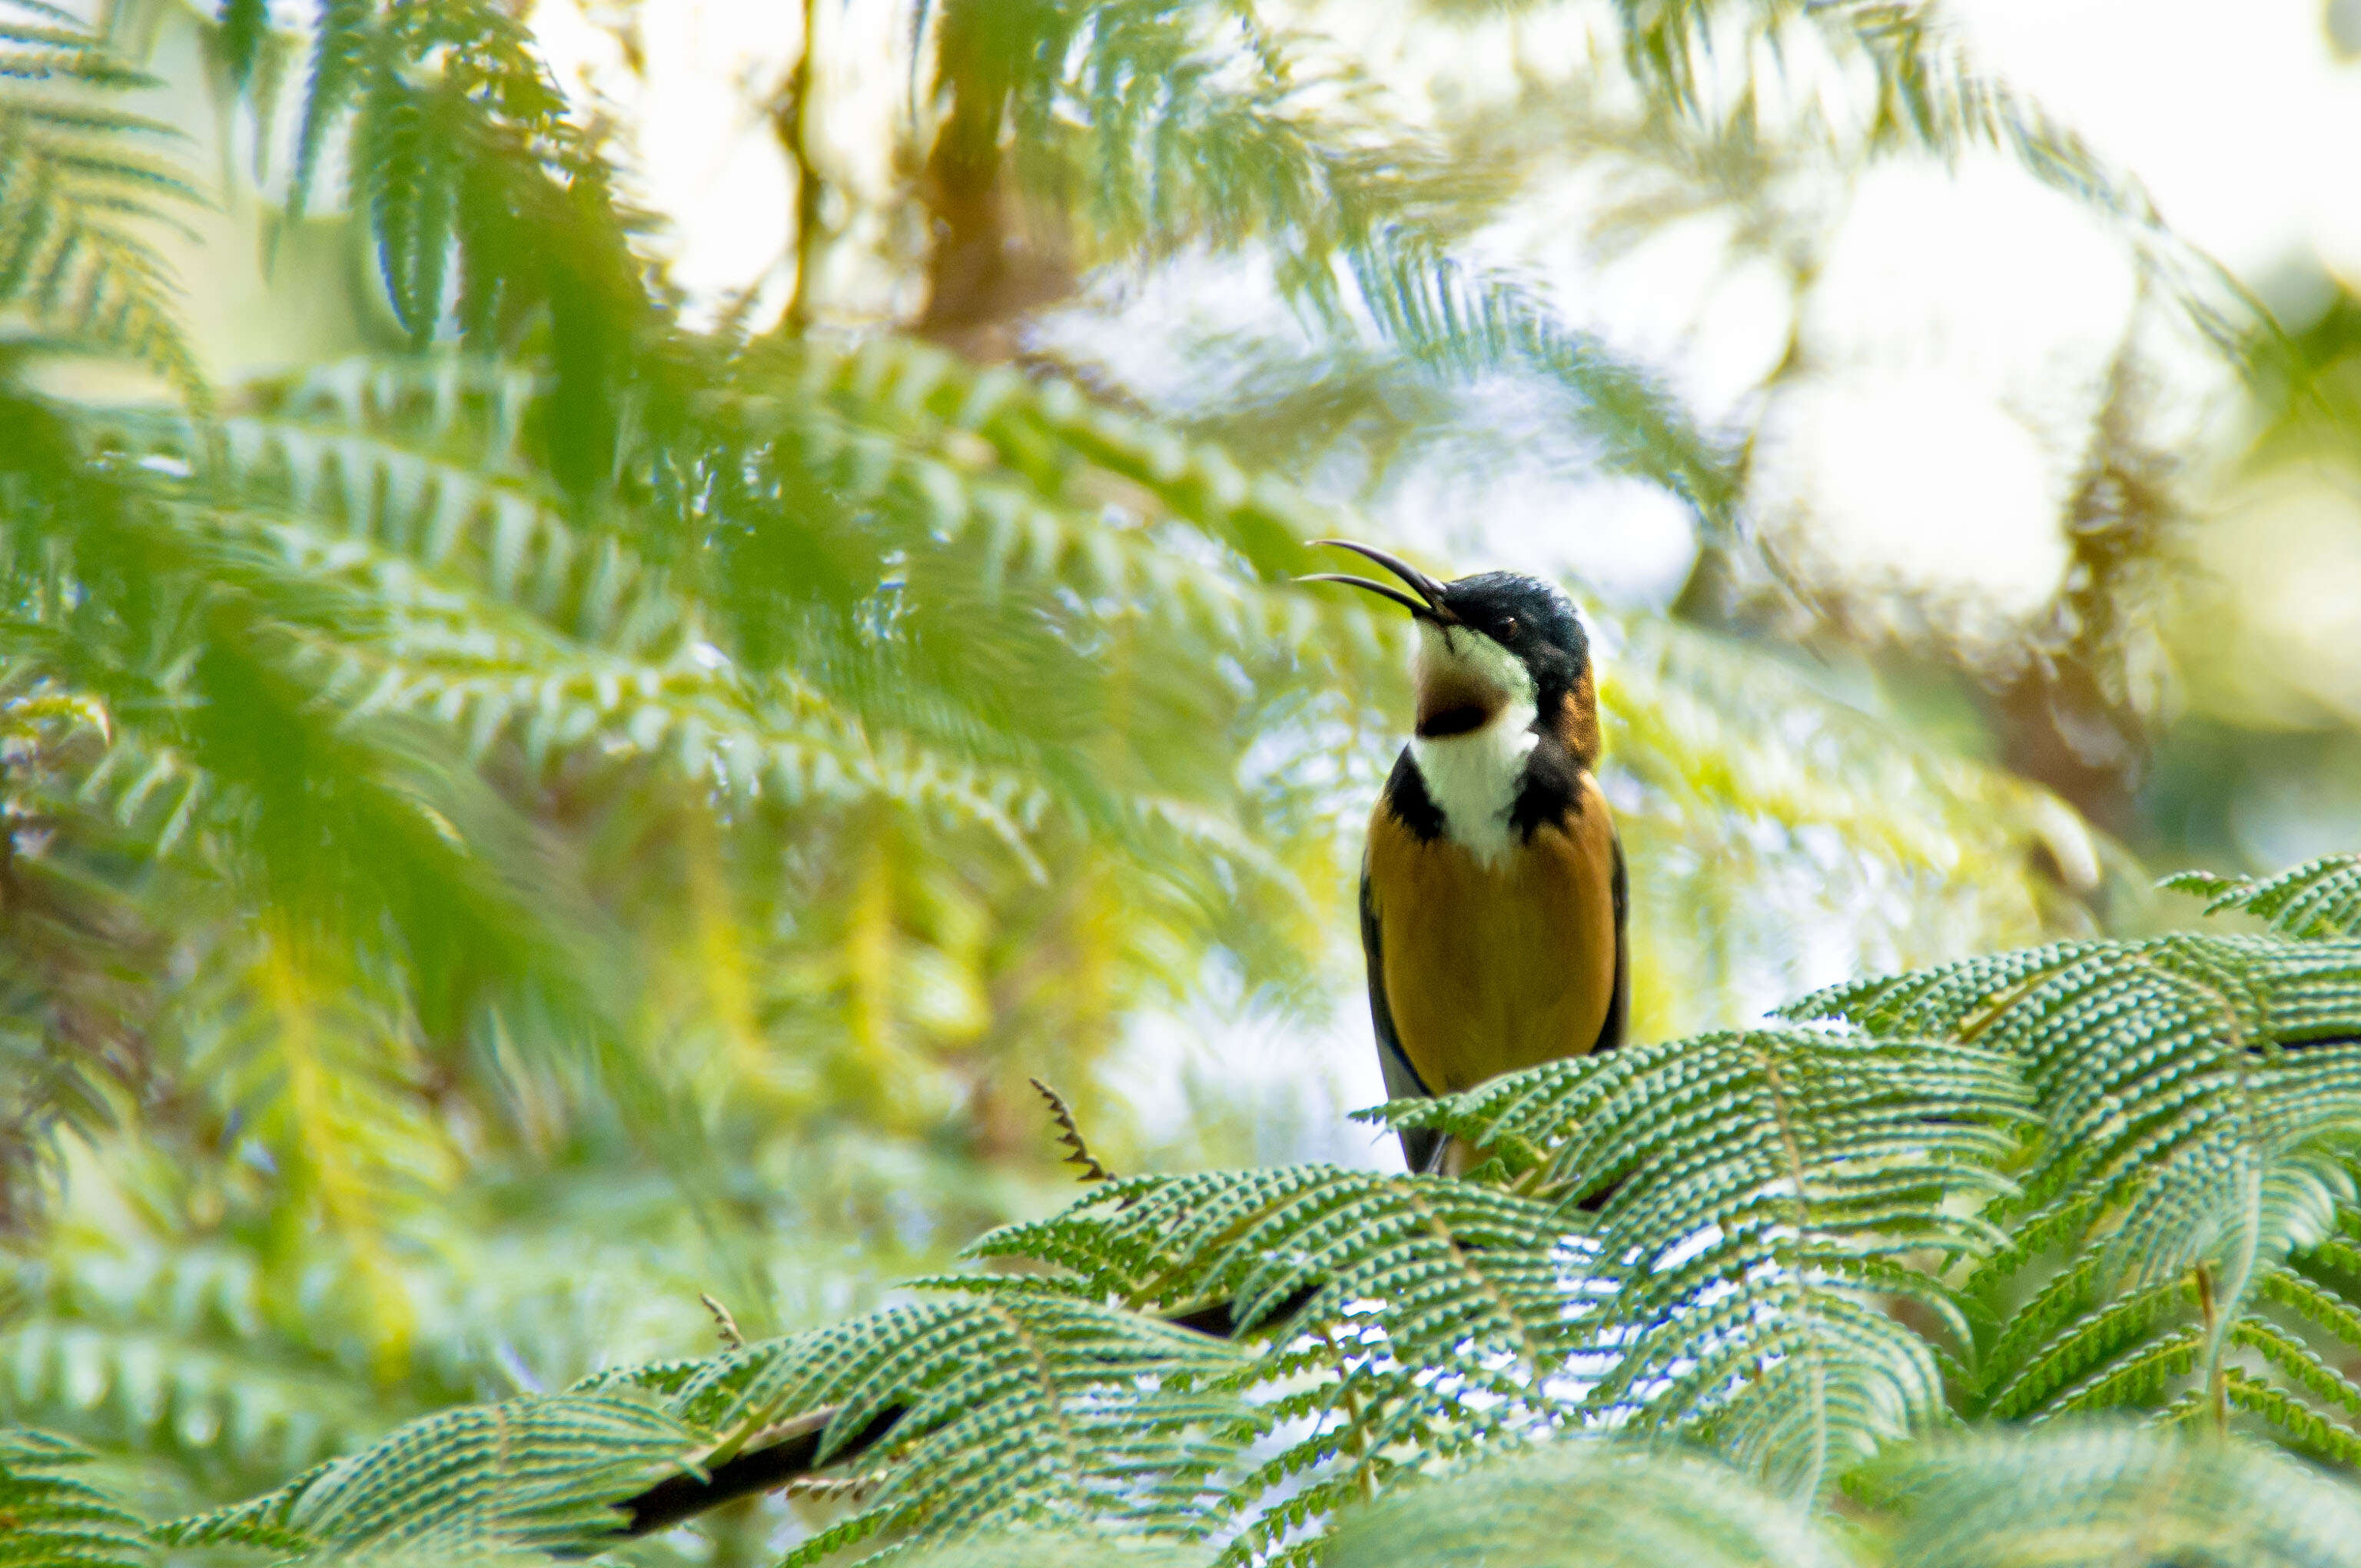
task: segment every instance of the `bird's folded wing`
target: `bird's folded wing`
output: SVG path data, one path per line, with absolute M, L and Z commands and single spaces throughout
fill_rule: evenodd
M 1365 861 L 1359 893 L 1360 925 L 1367 966 L 1370 1008 L 1381 1070 L 1389 1099 L 1432 1098 L 1432 1090 L 1422 1081 L 1400 1045 L 1385 992 L 1381 928 Z M 1399 1134 L 1406 1163 L 1413 1172 L 1432 1169 L 1444 1141 L 1440 1134 L 1429 1129 L 1402 1129 Z
M 1628 930 L 1628 880 L 1625 858 L 1619 833 L 1611 829 L 1613 849 L 1611 889 L 1615 953 L 1613 991 L 1608 1013 L 1592 1053 L 1611 1049 L 1623 1044 L 1628 1035 L 1631 980 Z

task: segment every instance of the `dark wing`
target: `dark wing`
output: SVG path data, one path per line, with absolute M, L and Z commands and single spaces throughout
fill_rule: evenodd
M 1379 1063 L 1389 1099 L 1433 1098 L 1432 1091 L 1421 1080 L 1400 1043 L 1384 988 L 1381 926 L 1373 901 L 1367 866 L 1365 858 L 1359 893 L 1360 925 L 1367 968 L 1369 1002 Z M 1445 1139 L 1436 1129 L 1405 1129 L 1398 1131 L 1407 1166 L 1413 1172 L 1430 1171 L 1438 1166 Z
M 1616 948 L 1614 993 L 1593 1053 L 1611 1049 L 1626 1042 L 1630 995 L 1630 957 L 1627 932 L 1628 888 L 1624 857 L 1619 833 L 1614 839 L 1615 850 L 1611 884 Z M 1620 1187 L 1620 1179 L 1583 1197 L 1576 1206 L 1589 1214 L 1598 1212 Z
M 1613 838 L 1614 852 L 1611 885 L 1615 949 L 1613 994 L 1598 1036 L 1592 1048 L 1594 1053 L 1612 1049 L 1625 1042 L 1627 1036 L 1631 981 L 1628 937 L 1628 888 L 1625 861 L 1619 832 Z M 1369 927 L 1365 881 L 1364 904 L 1365 946 Z

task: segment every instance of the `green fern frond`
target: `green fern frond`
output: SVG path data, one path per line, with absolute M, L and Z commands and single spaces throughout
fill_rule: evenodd
M 169 126 L 104 108 L 104 95 L 145 84 L 148 79 L 108 54 L 103 40 L 71 19 L 24 21 L 50 16 L 48 10 L 8 0 L 0 10 L 0 313 L 21 313 L 60 350 L 119 356 L 147 365 L 193 407 L 204 405 L 205 380 L 180 321 L 178 289 L 153 232 L 176 226 L 173 209 L 200 200 L 177 163 L 130 148 L 178 138 Z M 51 83 L 79 96 L 60 96 L 18 89 L 20 82 Z
M 361 557 L 344 561 L 315 545 L 311 559 L 291 563 L 324 576 L 363 577 L 389 601 L 389 609 L 466 622 L 467 606 L 432 597 L 434 587 L 471 587 L 545 623 L 556 634 L 624 657 L 653 660 L 680 655 L 697 630 L 658 575 L 611 537 L 584 537 L 532 486 L 500 483 L 464 466 L 368 434 L 271 422 L 232 420 L 224 425 L 231 494 L 224 499 L 278 514 L 291 553 L 310 534 L 374 544 L 427 574 L 422 582 Z
M 308 204 L 311 189 L 330 135 L 342 118 L 372 49 L 376 14 L 374 0 L 324 0 L 315 16 L 309 78 L 302 111 L 289 198 L 290 219 L 302 217 Z
M 1561 387 L 1575 400 L 1576 423 L 1597 441 L 1604 467 L 1653 480 L 1691 504 L 1708 529 L 1726 531 L 1740 486 L 1735 462 L 1720 443 L 1697 427 L 1677 401 L 1643 372 L 1616 357 L 1602 342 L 1564 325 L 1553 312 L 1510 279 L 1484 275 L 1454 262 L 1434 247 L 1387 233 L 1356 248 L 1351 258 L 1361 293 L 1387 336 L 1415 356 L 1466 375 L 1504 367 L 1522 368 Z
M 235 1335 L 96 1318 L 81 1320 L 42 1312 L 0 1329 L 0 1362 L 10 1381 L 5 1407 L 11 1416 L 74 1431 L 84 1439 L 162 1453 L 204 1454 L 218 1467 L 261 1481 L 320 1461 L 379 1430 L 380 1404 L 346 1371 L 329 1365 L 296 1365 L 270 1353 L 257 1329 L 243 1343 Z
M 1572 1254 L 1586 1249 L 1581 1231 L 1547 1205 L 1475 1184 L 1389 1177 L 1325 1166 L 1109 1181 L 1059 1216 L 994 1231 L 970 1245 L 972 1257 L 1027 1257 L 1072 1271 L 1085 1289 L 1119 1298 L 1134 1310 L 1180 1313 L 1224 1304 L 1235 1330 L 1284 1329 L 1345 1319 L 1382 1331 L 1398 1356 L 1413 1362 L 1477 1342 L 1514 1357 L 1526 1388 L 1575 1344 L 1565 1321 L 1562 1270 Z
M 1858 158 L 1913 149 L 1950 159 L 1983 148 L 1999 152 L 2037 181 L 2114 222 L 2139 248 L 2144 261 L 2223 351 L 2242 356 L 2264 311 L 2226 270 L 2165 227 L 2139 181 L 2103 159 L 2077 132 L 1971 59 L 1939 8 L 1918 0 L 1845 0 L 1809 5 L 1704 0 L 1655 4 L 1617 0 L 1625 66 L 1650 98 L 1697 122 L 1737 126 L 1750 139 L 1799 134 Z M 1866 75 L 1874 85 L 1859 113 L 1830 107 L 1835 96 L 1818 90 L 1821 76 Z M 1784 103 L 1789 125 L 1770 106 Z M 1766 80 L 1773 71 L 1792 78 L 1784 83 Z
M 1864 1488 L 1900 1514 L 1890 1561 L 1982 1568 L 2031 1563 L 2094 1564 L 2129 1561 L 2242 1563 L 2259 1568 L 2322 1568 L 2346 1563 L 2361 1532 L 2361 1493 L 2293 1459 L 2240 1442 L 2104 1425 L 2025 1435 L 1997 1433 L 1930 1443 L 1877 1464 Z
M 1413 1563 L 1446 1568 L 1552 1568 L 1574 1561 L 1601 1568 L 1840 1568 L 1851 1561 L 1794 1504 L 1758 1490 L 1741 1475 L 1701 1456 L 1571 1439 L 1516 1459 L 1450 1473 L 1410 1487 L 1339 1522 L 1323 1561 L 1338 1568 L 1386 1568 Z
M 2012 1300 L 2005 1325 L 1976 1355 L 1974 1409 L 2015 1418 L 2159 1403 L 2192 1376 L 2213 1396 L 2304 1433 L 2330 1417 L 2290 1401 L 2302 1395 L 2341 1407 L 2344 1383 L 2263 1310 L 2286 1309 L 2334 1335 L 2358 1326 L 2329 1289 L 2292 1270 L 2334 1242 L 2338 1212 L 2354 1201 L 2349 1152 L 2361 1135 L 2361 956 L 2351 942 L 2172 937 L 2142 942 L 2070 944 L 1982 959 L 1892 981 L 1841 988 L 1795 1003 L 1793 1014 L 1844 1017 L 1871 1029 L 1936 1030 L 2001 1050 L 2020 1063 L 2044 1124 L 2021 1172 L 2026 1195 L 2001 1215 L 2013 1234 L 1967 1285 L 1978 1300 Z M 2256 1352 L 2290 1387 L 2257 1381 L 2232 1400 L 2224 1354 L 2233 1343 Z M 2080 1250 L 2046 1283 L 2026 1270 L 2059 1246 Z
M 234 90 L 247 91 L 264 58 L 264 52 L 270 37 L 271 23 L 268 0 L 222 0 L 215 20 L 221 57 Z
M 2008 999 L 2028 984 L 2092 954 L 2113 951 L 2112 944 L 2081 940 L 2000 952 L 1895 976 L 1875 976 L 1840 983 L 1806 995 L 1779 1009 L 1780 1015 L 1795 1020 L 1840 1019 L 1878 1035 L 1980 1037 L 1991 1021 L 1977 1014 L 1994 1001 Z
M 1973 1407 L 1974 1413 L 2013 1420 L 2040 1411 L 2069 1384 L 2095 1376 L 2091 1370 L 2129 1355 L 2169 1355 L 2170 1351 L 2152 1351 L 2154 1334 L 2178 1332 L 2193 1294 L 2180 1283 L 2152 1286 L 2107 1298 L 2097 1288 L 2104 1257 L 2092 1252 L 2059 1272 L 2021 1307 L 2011 1312 L 2002 1332 L 1980 1358 L 1983 1386 Z M 2005 1272 L 1996 1261 L 1990 1272 Z
M 2265 879 L 2218 876 L 2194 871 L 2163 878 L 2158 886 L 2208 899 L 2203 914 L 2211 916 L 2226 909 L 2242 910 L 2264 921 L 2269 929 L 2301 940 L 2361 937 L 2361 854 L 2343 854 L 2322 857 Z
M 2324 1361 L 2318 1353 L 2296 1335 L 2259 1317 L 2249 1317 L 2230 1330 L 2231 1342 L 2254 1350 L 2303 1390 L 2343 1413 L 2345 1421 L 2361 1413 L 2361 1385 Z M 2350 1447 L 2340 1456 L 2346 1464 L 2361 1454 L 2361 1439 L 2348 1430 L 2342 1434 Z
M 159 1536 L 172 1544 L 295 1542 L 346 1552 L 386 1547 L 570 1546 L 593 1539 L 614 1527 L 613 1500 L 680 1468 L 698 1451 L 701 1438 L 647 1398 L 619 1391 L 522 1399 L 449 1410 L 410 1423 L 362 1452 L 324 1465 L 266 1498 L 161 1527 Z
M 2183 1324 L 2146 1340 L 2081 1373 L 2076 1380 L 2052 1392 L 2042 1402 L 2042 1415 L 2145 1408 L 2158 1403 L 2171 1387 L 2201 1370 L 2215 1343 L 2202 1324 Z M 2021 1392 L 2019 1385 L 2004 1388 L 1994 1406 L 1995 1412 L 2011 1413 L 2019 1408 L 2011 1397 Z
M 339 1461 L 325 1461 L 299 1475 L 276 1490 L 226 1508 L 170 1520 L 156 1526 L 151 1533 L 156 1541 L 168 1547 L 242 1547 L 309 1556 L 319 1544 L 292 1526 L 293 1510 L 308 1487 L 326 1475 Z
M 1016 1288 L 965 1301 L 914 1303 L 796 1338 L 757 1344 L 719 1358 L 681 1387 L 672 1402 L 689 1420 L 724 1434 L 719 1458 L 758 1434 L 810 1423 L 821 1431 L 816 1464 L 848 1459 L 884 1477 L 851 1517 L 798 1550 L 790 1562 L 807 1562 L 889 1531 L 951 1541 L 1018 1521 L 1080 1523 L 1100 1519 L 1153 1533 L 1195 1534 L 1202 1475 L 1225 1456 L 1245 1412 L 1233 1398 L 1205 1390 L 1235 1367 L 1236 1354 L 1220 1339 L 1058 1294 Z
M 1371 128 L 1356 111 L 1376 91 L 1331 55 L 1316 58 L 1268 27 L 1250 6 L 1208 5 L 1191 0 L 1122 0 L 1081 10 L 953 3 L 940 7 L 938 91 L 954 101 L 944 137 L 991 145 L 1004 118 L 1014 131 L 1015 170 L 1115 255 L 1158 257 L 1189 242 L 1229 251 L 1260 239 L 1277 251 L 1279 287 L 1297 306 L 1345 335 L 1359 334 L 1337 280 L 1347 269 L 1379 335 L 1422 367 L 1457 376 L 1506 367 L 1532 373 L 1567 393 L 1569 419 L 1613 466 L 1664 483 L 1716 527 L 1724 524 L 1735 488 L 1732 460 L 1652 378 L 1587 334 L 1570 330 L 1515 280 L 1475 272 L 1451 258 L 1454 247 L 1505 192 L 1416 137 L 1392 136 L 1383 156 L 1370 156 Z
M 2258 1286 L 2258 1295 L 2264 1299 L 2287 1308 L 2334 1337 L 2351 1344 L 2361 1345 L 2361 1307 L 2345 1293 L 2300 1271 L 2307 1267 L 2319 1268 L 2325 1247 L 2297 1249 L 2290 1261 L 2296 1266 L 2267 1275 Z
M 1758 1030 L 1637 1047 L 1513 1075 L 1457 1098 L 1386 1108 L 1395 1124 L 1439 1126 L 1477 1146 L 1500 1142 L 1544 1159 L 1533 1179 L 1568 1198 L 1598 1194 L 1599 1265 L 1611 1283 L 1586 1327 L 1604 1367 L 1588 1404 L 1643 1429 L 1702 1425 L 1755 1472 L 1808 1497 L 1877 1441 L 1942 1418 L 1940 1370 L 1926 1341 L 1887 1314 L 1882 1298 L 1897 1295 L 1962 1329 L 1958 1305 L 1932 1269 L 1906 1267 L 1905 1259 L 1971 1256 L 1995 1244 L 1999 1233 L 1974 1211 L 2013 1191 L 1997 1170 L 2030 1106 L 2007 1058 L 1983 1049 L 1802 1030 Z
M 1107 1534 L 1070 1534 L 1043 1530 L 1017 1530 L 982 1537 L 961 1544 L 917 1549 L 896 1558 L 902 1568 L 1205 1568 L 1210 1556 L 1202 1550 Z
M 2361 1441 L 2347 1421 L 2334 1419 L 2290 1395 L 2286 1389 L 2234 1366 L 2224 1369 L 2224 1396 L 2229 1406 L 2263 1419 L 2282 1441 L 2300 1453 L 2347 1467 L 2361 1464 Z M 2295 1380 L 2310 1389 L 2317 1377 L 2303 1371 L 2301 1361 L 2294 1364 Z M 2268 1358 L 2286 1371 L 2290 1369 L 2288 1358 L 2274 1354 Z
M 0 1563 L 11 1568 L 148 1568 L 153 1558 L 141 1521 L 111 1500 L 102 1489 L 66 1473 L 93 1457 L 74 1444 L 47 1433 L 21 1428 L 0 1428 Z
M 291 393 L 288 413 L 335 408 L 335 418 L 241 420 L 229 423 L 227 480 L 263 531 L 240 550 L 266 552 L 323 610 L 319 589 L 344 578 L 358 614 L 403 611 L 393 636 L 365 621 L 316 652 L 336 702 L 417 714 L 457 728 L 472 750 L 517 735 L 534 757 L 599 733 L 745 784 L 769 772 L 789 799 L 879 793 L 968 814 L 1016 839 L 1049 804 L 1039 782 L 1017 783 L 1017 766 L 1080 784 L 1086 776 L 1021 748 L 959 754 L 989 729 L 948 698 L 930 709 L 928 674 L 906 667 L 862 675 L 877 646 L 799 647 L 800 663 L 732 657 L 772 640 L 754 624 L 804 613 L 796 638 L 811 638 L 810 607 L 777 606 L 778 575 L 712 568 L 671 576 L 609 534 L 579 531 L 522 475 L 485 474 L 485 462 L 514 467 L 516 377 L 487 367 L 455 372 L 448 364 L 419 373 L 410 392 L 386 372 L 355 367 L 324 390 Z M 833 477 L 825 505 L 863 513 L 859 551 L 906 554 L 900 573 L 936 594 L 964 579 L 1019 604 L 1047 593 L 1079 594 L 1088 605 L 1130 603 L 1217 648 L 1329 644 L 1311 630 L 1329 623 L 1369 647 L 1367 617 L 1333 611 L 1296 592 L 1266 591 L 1152 530 L 1108 525 L 1109 486 L 1126 487 L 1233 545 L 1269 576 L 1301 565 L 1301 506 L 1268 484 L 1251 485 L 1212 449 L 1163 450 L 1137 430 L 1051 389 L 958 370 L 939 353 L 875 344 L 852 356 L 805 357 L 806 397 L 734 402 L 724 441 L 756 444 L 750 463 L 724 449 L 713 460 L 725 472 L 785 459 Z M 1144 832 L 1182 828 L 1235 862 L 1246 840 L 1145 789 L 1093 792 L 1089 812 L 1137 817 Z M 1082 441 L 1098 466 L 1040 465 L 1039 453 Z M 905 515 L 881 535 L 878 501 Z M 952 619 L 932 636 L 974 635 Z M 216 531 L 237 524 L 235 511 L 210 520 Z
M 191 549 L 216 578 L 237 581 L 278 615 L 290 638 L 293 669 L 326 700 L 358 718 L 390 714 L 451 730 L 472 757 L 509 741 L 537 764 L 598 738 L 744 787 L 760 780 L 789 799 L 884 796 L 984 822 L 1016 843 L 1037 791 L 974 762 L 876 736 L 791 672 L 741 672 L 706 644 L 688 601 L 612 536 L 584 536 L 528 483 L 507 481 L 369 433 L 244 418 L 226 422 L 219 488 L 176 510 Z
M 1425 1454 L 1456 1454 L 1489 1442 L 1513 1442 L 1565 1420 L 1567 1368 L 1587 1340 L 1572 1290 L 1588 1251 L 1578 1229 L 1551 1207 L 1471 1183 L 1300 1167 L 1109 1182 L 1060 1216 L 989 1234 L 970 1249 L 975 1256 L 1026 1257 L 1070 1271 L 1077 1288 L 1246 1337 L 1263 1348 L 1231 1381 L 1242 1390 L 1259 1390 L 1254 1427 L 1272 1438 L 1270 1454 L 1231 1482 L 1227 1505 L 1243 1525 L 1224 1560 L 1299 1556 L 1310 1550 L 1305 1532 L 1338 1508 L 1374 1494 Z
M 1327 515 L 1271 474 L 1245 472 L 1218 446 L 1186 440 L 1168 429 L 1089 399 L 1070 382 L 1033 380 L 1005 367 L 978 367 L 914 338 L 873 338 L 850 350 L 810 340 L 784 350 L 787 368 L 811 400 L 821 400 L 861 427 L 893 433 L 920 450 L 957 455 L 961 433 L 978 438 L 1005 472 L 1029 488 L 1043 505 L 1095 508 L 1117 498 L 1108 480 L 1126 481 L 1165 510 L 1188 521 L 1234 550 L 1265 580 L 1283 579 L 1306 558 L 1301 542 L 1325 527 Z
M 349 200 L 368 222 L 386 302 L 415 347 L 427 347 L 452 326 L 478 349 L 512 346 L 540 315 L 562 348 L 550 363 L 569 418 L 549 433 L 555 479 L 574 496 L 598 495 L 610 477 L 619 392 L 631 375 L 624 356 L 564 351 L 594 339 L 619 342 L 655 324 L 599 159 L 588 148 L 521 18 L 503 7 L 473 0 L 379 6 L 372 0 L 322 0 L 313 27 L 312 62 L 297 133 L 287 218 L 302 216 L 332 137 L 344 129 Z
M 2144 943 L 2073 945 L 1976 960 L 1879 986 L 1842 988 L 1794 1004 L 1791 1016 L 1840 1016 L 1878 1030 L 1903 1026 L 1956 1034 L 2018 1055 L 2052 1129 L 2026 1179 L 2028 1201 L 2123 1211 L 2111 1245 L 2117 1263 L 2134 1280 L 2161 1279 L 2206 1256 L 2271 1255 L 2325 1235 L 2324 1210 L 2351 1181 L 2316 1151 L 2361 1127 L 2361 948 L 2242 938 L 2169 937 Z M 2248 1219 L 2223 1228 L 2223 1214 L 2242 1210 Z

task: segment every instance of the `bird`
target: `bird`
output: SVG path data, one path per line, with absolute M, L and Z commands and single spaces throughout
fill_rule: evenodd
M 1391 573 L 1404 587 L 1347 574 L 1316 573 L 1299 581 L 1340 583 L 1377 594 L 1410 610 L 1416 628 L 1414 723 L 1368 819 L 1358 903 L 1370 1009 L 1384 1081 L 1392 1099 L 1427 1098 L 1466 1091 L 1503 1073 L 1620 1046 L 1629 1025 L 1628 878 L 1619 832 L 1597 777 L 1601 740 L 1587 635 L 1567 595 L 1537 576 L 1497 571 L 1442 582 L 1381 549 L 1342 539 L 1312 542 L 1356 553 Z M 1434 1174 L 1465 1158 L 1437 1129 L 1401 1128 L 1399 1136 L 1411 1171 Z

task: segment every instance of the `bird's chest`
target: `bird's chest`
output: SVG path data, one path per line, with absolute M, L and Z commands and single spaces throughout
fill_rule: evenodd
M 1401 1046 L 1424 1083 L 1436 1092 L 1456 1091 L 1507 1071 L 1587 1051 L 1597 1042 L 1613 995 L 1616 957 L 1612 882 L 1614 839 L 1606 803 L 1587 778 L 1578 808 L 1512 839 L 1499 854 L 1486 855 L 1446 835 L 1421 839 L 1381 806 L 1370 835 L 1369 888 L 1382 933 L 1383 987 Z
M 1511 820 L 1539 739 L 1528 724 L 1530 709 L 1512 708 L 1474 731 L 1438 740 L 1416 739 L 1410 745 L 1421 794 L 1441 817 L 1442 830 L 1481 862 L 1497 865 L 1521 846 L 1521 836 Z

